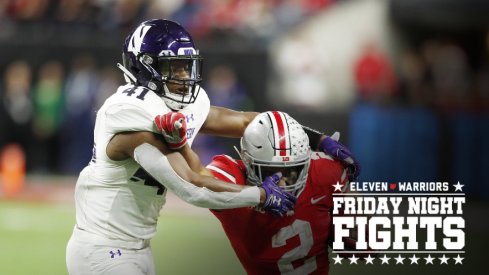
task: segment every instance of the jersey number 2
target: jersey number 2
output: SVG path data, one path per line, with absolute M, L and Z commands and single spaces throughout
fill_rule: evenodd
M 299 259 L 306 257 L 313 245 L 313 239 L 311 227 L 309 222 L 301 220 L 295 220 L 291 225 L 284 227 L 276 234 L 272 238 L 272 247 L 280 247 L 285 245 L 287 240 L 299 234 L 300 245 L 285 253 L 278 262 L 278 267 L 281 273 L 289 275 L 307 274 L 312 272 L 317 269 L 316 257 L 313 256 L 305 260 L 303 265 L 294 269 L 292 262 Z

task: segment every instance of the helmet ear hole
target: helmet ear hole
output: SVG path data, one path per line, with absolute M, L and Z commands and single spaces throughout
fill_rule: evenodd
M 140 59 L 141 62 L 148 65 L 152 65 L 154 63 L 154 59 L 150 56 L 145 54 L 143 54 Z
M 148 88 L 154 91 L 157 91 L 158 90 L 158 86 L 154 83 L 155 82 L 149 81 L 147 87 L 148 85 Z

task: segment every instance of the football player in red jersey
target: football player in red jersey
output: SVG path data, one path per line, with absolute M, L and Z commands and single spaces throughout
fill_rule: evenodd
M 211 210 L 220 221 L 230 242 L 245 270 L 250 274 L 327 274 L 329 269 L 328 250 L 328 241 L 331 236 L 332 216 L 331 216 L 333 185 L 338 184 L 348 186 L 348 168 L 343 166 L 341 162 L 322 152 L 311 152 L 308 137 L 300 124 L 286 113 L 274 111 L 259 114 L 247 127 L 241 140 L 240 161 L 225 155 L 216 155 L 206 169 L 193 165 L 193 169 L 200 169 L 200 173 L 213 175 L 220 180 L 239 185 L 259 185 L 265 180 L 275 179 L 283 189 L 297 197 L 295 209 L 279 219 L 257 208 L 240 208 L 225 210 Z M 192 155 L 186 155 L 187 162 L 192 163 Z
M 297 196 L 297 200 L 294 210 L 289 212 L 285 217 L 277 218 L 254 208 L 242 208 L 226 210 L 212 210 L 213 214 L 219 219 L 240 261 L 248 274 L 327 274 L 329 269 L 328 250 L 328 241 L 332 224 L 331 214 L 333 186 L 338 182 L 345 187 L 348 183 L 347 170 L 340 162 L 321 152 L 311 152 L 307 135 L 298 122 L 284 112 L 266 112 L 258 115 L 247 127 L 241 140 L 240 161 L 225 155 L 215 156 L 212 162 L 207 166 L 216 178 L 235 184 L 259 184 L 267 177 L 277 172 L 281 172 L 280 187 Z

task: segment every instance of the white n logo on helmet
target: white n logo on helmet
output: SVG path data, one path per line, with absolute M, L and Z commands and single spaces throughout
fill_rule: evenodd
M 142 43 L 145 36 L 148 31 L 152 26 L 142 25 L 141 25 L 134 31 L 132 36 L 129 42 L 128 49 L 128 51 L 133 53 L 136 57 L 140 52 Z

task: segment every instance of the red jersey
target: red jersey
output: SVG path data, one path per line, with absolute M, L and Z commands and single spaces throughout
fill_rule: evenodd
M 336 183 L 344 184 L 348 181 L 346 173 L 341 163 L 320 152 L 313 152 L 307 180 L 304 190 L 299 196 L 293 212 L 284 217 L 278 217 L 257 211 L 253 208 L 242 208 L 223 210 L 210 210 L 219 219 L 227 236 L 241 263 L 248 274 L 328 274 L 329 266 L 327 241 L 329 237 L 329 229 L 331 222 L 330 210 L 333 206 L 332 195 Z M 246 184 L 246 170 L 242 161 L 233 159 L 224 155 L 214 156 L 212 163 L 207 166 L 218 179 L 242 185 Z

